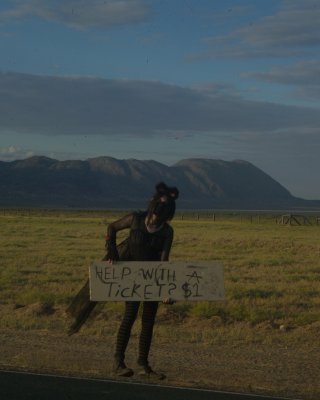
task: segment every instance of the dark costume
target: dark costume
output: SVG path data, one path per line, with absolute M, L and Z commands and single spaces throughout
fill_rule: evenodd
M 103 260 L 110 261 L 167 261 L 170 253 L 173 237 L 173 228 L 166 222 L 174 217 L 175 209 L 175 201 L 179 193 L 177 189 L 168 187 L 163 183 L 156 185 L 156 192 L 151 200 L 147 212 L 136 212 L 128 215 L 112 223 L 108 227 L 106 242 L 107 253 Z M 123 376 L 130 376 L 133 372 L 125 366 L 124 361 L 126 348 L 129 341 L 132 327 L 138 313 L 140 301 L 125 302 L 125 312 L 118 332 L 115 355 L 116 370 L 124 371 Z M 147 373 L 153 372 L 148 364 L 148 358 L 152 337 L 155 318 L 158 307 L 158 302 L 143 302 L 142 325 L 139 343 L 139 354 L 138 363 Z M 74 317 L 75 321 L 69 331 L 69 335 L 77 332 L 88 317 L 97 303 L 90 301 L 89 292 L 89 285 L 88 281 L 72 302 L 67 311 Z M 130 229 L 129 237 L 119 244 L 116 244 L 116 233 L 124 229 Z
M 173 230 L 171 226 L 166 223 L 157 231 L 153 233 L 148 232 L 145 222 L 148 213 L 144 212 L 142 213 L 133 213 L 109 225 L 108 231 L 108 235 L 112 236 L 119 230 L 130 227 L 130 231 L 129 236 L 122 245 L 122 250 L 119 255 L 119 259 L 123 261 L 147 261 L 168 260 L 173 238 Z M 151 342 L 154 322 L 158 306 L 158 302 L 143 302 L 142 325 L 139 346 L 139 353 L 138 364 L 144 366 L 148 366 L 148 356 Z M 140 302 L 126 302 L 124 316 L 118 332 L 115 357 L 117 363 L 124 363 L 125 351 L 130 337 L 131 329 L 138 313 Z

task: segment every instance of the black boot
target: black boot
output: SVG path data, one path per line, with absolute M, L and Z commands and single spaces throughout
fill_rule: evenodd
M 131 377 L 134 373 L 132 369 L 128 368 L 124 362 L 125 361 L 117 361 L 116 359 L 114 366 L 114 372 L 117 376 L 122 377 Z
M 166 375 L 160 372 L 157 372 L 152 369 L 149 364 L 145 364 L 147 365 L 139 365 L 140 369 L 138 373 L 139 377 L 154 379 L 158 380 L 162 380 L 166 378 Z

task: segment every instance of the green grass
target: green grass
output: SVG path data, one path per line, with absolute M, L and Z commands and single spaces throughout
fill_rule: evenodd
M 320 320 L 320 226 L 284 226 L 276 224 L 274 216 L 268 215 L 251 218 L 245 215 L 219 214 L 214 221 L 212 216 L 200 216 L 199 220 L 191 215 L 177 218 L 172 222 L 175 231 L 175 238 L 170 260 L 222 260 L 224 264 L 226 298 L 225 302 L 213 303 L 206 302 L 190 303 L 180 302 L 166 309 L 167 318 L 180 322 L 188 319 L 207 320 L 214 319 L 226 324 L 242 322 L 254 325 L 266 322 L 302 327 Z M 20 328 L 49 327 L 52 323 L 49 317 L 38 321 L 37 317 L 21 318 L 19 324 L 9 313 L 17 304 L 27 306 L 37 303 L 49 303 L 58 308 L 65 308 L 88 275 L 88 268 L 93 260 L 102 258 L 104 254 L 104 239 L 107 223 L 119 217 L 119 213 L 110 212 L 50 211 L 7 211 L 0 214 L 0 308 L 9 312 L 0 322 L 0 326 L 15 326 Z M 121 305 L 112 303 L 100 306 L 117 315 L 121 312 Z M 98 319 L 96 329 L 100 329 Z

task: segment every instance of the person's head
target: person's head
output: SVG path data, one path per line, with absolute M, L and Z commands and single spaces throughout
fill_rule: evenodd
M 151 223 L 159 226 L 165 222 L 170 220 L 174 217 L 176 206 L 175 201 L 179 196 L 179 190 L 175 187 L 168 187 L 165 183 L 161 182 L 156 185 L 156 191 L 150 201 L 147 212 L 148 212 L 147 219 L 148 223 Z

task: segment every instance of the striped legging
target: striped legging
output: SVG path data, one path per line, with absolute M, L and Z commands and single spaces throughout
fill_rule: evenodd
M 148 365 L 148 357 L 152 338 L 154 322 L 158 307 L 158 302 L 143 302 L 142 319 L 142 323 L 139 344 L 139 348 L 138 365 Z M 140 302 L 126 302 L 124 315 L 119 329 L 117 337 L 115 358 L 117 362 L 123 362 L 125 357 L 125 353 L 130 337 L 132 327 L 136 319 L 139 310 Z

